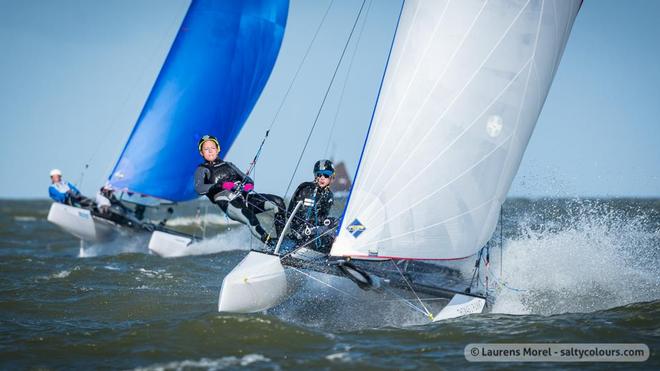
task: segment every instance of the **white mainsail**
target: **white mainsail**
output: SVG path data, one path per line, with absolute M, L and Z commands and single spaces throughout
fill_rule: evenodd
M 546 97 L 581 1 L 577 0 L 468 0 L 452 1 L 430 0 L 405 0 L 381 91 L 353 188 L 340 230 L 331 252 L 334 256 L 385 257 L 412 259 L 457 259 L 473 255 L 488 241 L 496 227 L 500 206 L 504 201 Z

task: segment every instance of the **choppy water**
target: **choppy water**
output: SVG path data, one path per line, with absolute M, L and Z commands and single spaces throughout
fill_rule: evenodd
M 78 242 L 44 220 L 50 203 L 41 201 L 0 201 L 0 368 L 105 369 L 219 369 L 244 367 L 270 369 L 307 368 L 510 368 L 512 364 L 483 364 L 466 362 L 462 352 L 466 344 L 476 342 L 613 342 L 649 344 L 652 354 L 650 360 L 642 364 L 578 364 L 582 368 L 660 368 L 660 200 L 577 201 L 563 200 L 509 200 L 505 206 L 502 278 L 498 277 L 500 250 L 494 249 L 491 287 L 497 298 L 491 313 L 433 324 L 397 302 L 357 301 L 311 282 L 305 291 L 271 312 L 255 315 L 218 314 L 216 310 L 218 293 L 223 276 L 245 255 L 249 237 L 237 226 L 206 242 L 220 253 L 168 259 L 130 251 L 144 250 L 143 241 L 121 241 L 90 249 L 89 257 L 78 258 Z M 528 364 L 524 367 L 564 368 L 577 366 L 569 364 Z M 180 218 L 172 224 L 185 227 L 193 218 Z

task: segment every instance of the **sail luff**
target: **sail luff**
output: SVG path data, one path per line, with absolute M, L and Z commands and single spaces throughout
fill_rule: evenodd
M 142 108 L 139 115 L 135 125 L 133 127 L 118 157 L 116 162 L 108 176 L 108 183 L 112 185 L 111 181 L 114 175 L 118 170 L 121 160 L 124 156 L 136 132 L 139 126 L 137 123 L 142 122 L 147 107 L 146 103 Z M 165 61 L 169 59 L 172 54 L 173 46 L 177 38 L 182 26 L 180 25 L 174 40 L 168 51 Z M 192 0 L 188 7 L 184 16 L 181 24 L 183 25 L 188 17 L 189 12 L 192 5 Z M 153 93 L 154 87 L 157 84 L 158 78 L 157 78 L 152 86 L 149 97 L 147 98 L 147 102 Z M 165 67 L 166 63 L 163 63 L 160 68 L 157 76 L 161 75 Z M 128 187 L 124 187 L 124 190 L 129 191 Z
M 353 178 L 354 180 L 350 187 L 344 211 L 340 219 L 340 224 L 337 230 L 341 230 L 345 223 L 346 212 L 351 201 L 351 197 L 356 183 L 364 155 L 364 151 L 367 145 L 373 122 L 378 104 L 381 98 L 381 94 L 383 85 L 389 66 L 393 45 L 396 39 L 397 32 L 400 22 L 406 0 L 402 0 L 401 8 L 399 10 L 399 16 L 397 19 L 397 23 L 392 38 L 390 48 L 381 79 L 378 92 L 374 104 L 374 108 L 373 108 L 369 126 L 367 129 L 363 146 L 356 168 Z
M 397 73 L 387 70 L 382 89 L 388 103 L 378 102 L 361 164 L 364 170 L 355 177 L 354 188 L 346 209 L 342 226 L 332 250 L 331 255 L 410 259 L 458 259 L 474 254 L 487 242 L 495 228 L 499 208 L 507 193 L 540 112 L 580 3 L 576 1 L 445 1 L 408 0 L 405 4 L 401 18 L 406 20 L 399 26 L 392 52 L 397 64 Z M 552 24 L 566 26 L 562 31 Z M 424 16 L 411 17 L 412 13 Z
M 130 136 L 109 178 L 110 184 L 115 188 L 173 201 L 182 201 L 196 198 L 192 180 L 194 170 L 200 160 L 196 148 L 199 137 L 210 133 L 219 137 L 223 155 L 228 151 L 248 117 L 267 82 L 276 60 L 283 37 L 288 13 L 288 0 L 255 0 L 247 2 L 194 0 L 190 6 L 164 63 Z

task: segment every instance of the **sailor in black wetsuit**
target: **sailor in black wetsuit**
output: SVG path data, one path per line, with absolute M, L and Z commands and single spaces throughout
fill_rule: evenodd
M 288 237 L 295 241 L 297 246 L 304 246 L 325 253 L 329 252 L 335 237 L 337 225 L 337 219 L 329 216 L 330 210 L 333 204 L 333 194 L 329 187 L 334 177 L 334 166 L 330 160 L 320 160 L 315 163 L 314 168 L 315 182 L 304 182 L 298 186 L 290 201 L 288 212 L 292 213 L 298 202 L 303 202 L 292 221 Z
M 260 194 L 253 191 L 254 182 L 233 164 L 222 160 L 218 156 L 220 149 L 219 143 L 215 137 L 206 134 L 199 141 L 198 148 L 205 161 L 196 168 L 194 179 L 194 188 L 198 194 L 205 195 L 214 203 L 218 205 L 229 218 L 249 226 L 252 234 L 268 245 L 274 246 L 276 238 L 267 233 L 255 215 L 267 211 L 275 211 L 275 226 L 277 234 L 281 234 L 285 221 L 285 204 L 281 197 L 267 194 Z

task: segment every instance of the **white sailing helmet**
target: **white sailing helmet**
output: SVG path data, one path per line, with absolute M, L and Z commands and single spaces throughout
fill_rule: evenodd
M 62 176 L 62 172 L 58 169 L 55 168 L 50 171 L 50 175 L 51 177 L 56 175 L 61 176 Z

